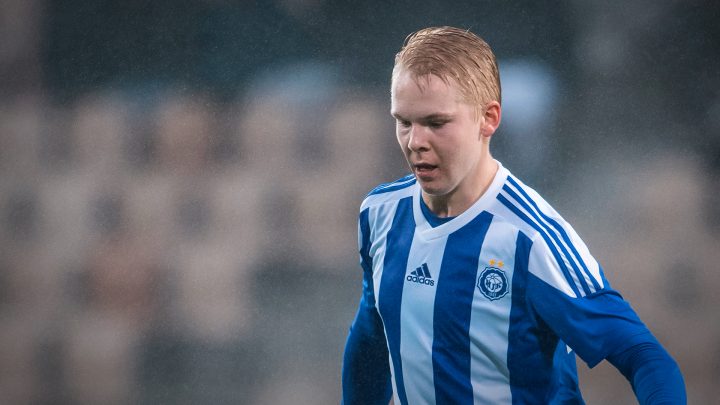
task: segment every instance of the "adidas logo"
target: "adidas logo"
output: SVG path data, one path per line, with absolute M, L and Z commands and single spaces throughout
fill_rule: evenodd
M 426 263 L 424 263 L 419 267 L 417 268 L 409 274 L 406 278 L 407 281 L 415 282 L 416 283 L 423 284 L 431 286 L 434 286 L 434 280 L 433 280 Z

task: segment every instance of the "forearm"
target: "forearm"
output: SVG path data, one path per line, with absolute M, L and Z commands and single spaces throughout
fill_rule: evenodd
M 342 373 L 343 405 L 360 404 L 387 404 L 391 395 L 390 373 L 387 346 L 381 322 L 374 308 L 368 307 L 361 302 L 360 308 L 350 330 L 345 349 Z
M 630 382 L 640 404 L 673 404 L 685 404 L 687 400 L 684 381 L 678 365 L 655 339 L 650 336 L 648 341 L 634 345 L 627 349 L 608 357 L 608 361 L 616 367 Z

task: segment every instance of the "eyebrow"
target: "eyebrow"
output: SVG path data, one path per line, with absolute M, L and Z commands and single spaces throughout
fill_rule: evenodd
M 440 113 L 434 113 L 419 118 L 418 121 L 423 122 L 439 120 L 449 120 L 453 118 L 452 114 Z M 397 113 L 392 113 L 391 115 L 398 120 L 403 121 L 411 121 Z

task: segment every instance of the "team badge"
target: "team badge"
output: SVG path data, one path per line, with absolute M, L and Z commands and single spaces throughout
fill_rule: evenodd
M 491 300 L 496 300 L 502 298 L 508 293 L 509 289 L 507 278 L 504 271 L 495 267 L 486 267 L 478 278 L 477 286 L 485 297 Z

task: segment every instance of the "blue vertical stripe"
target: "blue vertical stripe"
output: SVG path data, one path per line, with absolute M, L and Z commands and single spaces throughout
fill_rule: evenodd
M 369 207 L 360 212 L 359 220 L 359 224 L 361 236 L 360 257 L 360 263 L 363 270 L 363 284 L 364 298 L 369 306 L 375 306 L 372 263 L 372 259 L 369 253 L 370 245 Z
M 407 197 L 399 200 L 391 228 L 387 235 L 386 250 L 380 286 L 378 308 L 384 324 L 387 337 L 390 355 L 393 363 L 397 394 L 402 405 L 408 405 L 404 383 L 400 351 L 401 333 L 400 329 L 401 321 L 401 305 L 405 274 L 407 267 L 408 258 L 414 234 L 415 224 L 412 209 L 412 197 Z
M 469 330 L 477 275 L 479 256 L 485 237 L 493 217 L 489 212 L 483 212 L 467 225 L 449 236 L 447 242 L 438 279 L 434 307 L 433 330 L 434 335 L 432 357 L 436 404 L 473 404 L 473 390 L 471 382 L 471 363 Z
M 507 360 L 513 404 L 534 403 L 541 399 L 544 403 L 564 403 L 583 404 L 578 387 L 574 354 L 568 354 L 565 345 L 543 319 L 537 316 L 537 308 L 531 304 L 530 295 L 541 296 L 541 300 L 556 293 L 538 292 L 537 285 L 529 286 L 534 276 L 527 271 L 532 242 L 524 233 L 519 233 L 516 243 L 515 264 L 512 283 L 512 307 L 510 315 L 510 327 L 508 333 L 508 349 Z M 562 312 L 562 307 L 558 306 L 554 311 Z M 555 289 L 542 282 L 549 289 Z
M 532 241 L 520 231 L 516 240 L 515 259 L 512 282 L 512 305 L 510 315 L 510 327 L 508 333 L 508 345 L 507 362 L 513 404 L 535 403 L 545 397 L 549 384 L 549 373 L 543 372 L 542 368 L 550 363 L 543 356 L 540 339 L 537 333 L 528 333 L 537 329 L 531 322 L 534 316 L 527 301 L 527 283 L 529 258 Z
M 577 297 L 582 296 L 568 269 L 559 253 L 550 239 L 546 232 L 506 198 L 502 194 L 498 194 L 497 199 L 510 210 L 529 225 L 538 231 L 538 232 L 545 241 L 548 247 L 552 253 L 559 266 L 569 285 Z
M 537 204 L 517 182 L 510 176 L 507 177 L 508 181 L 515 186 L 520 193 L 524 196 L 537 211 L 561 236 L 565 243 L 570 249 L 585 273 L 591 281 L 596 291 L 600 290 L 601 288 L 595 277 L 592 276 L 589 271 L 586 264 L 570 239 L 565 230 L 558 222 L 541 211 Z

